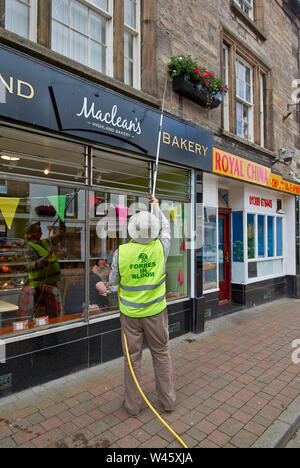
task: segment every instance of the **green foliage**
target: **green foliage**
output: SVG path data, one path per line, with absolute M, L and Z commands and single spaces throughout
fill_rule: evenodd
M 200 67 L 196 61 L 189 55 L 188 57 L 182 56 L 173 56 L 168 64 L 168 70 L 171 80 L 173 80 L 175 76 L 184 75 L 192 82 L 197 85 L 201 86 L 203 89 L 207 90 L 210 95 L 214 96 L 219 93 L 225 94 L 228 90 L 227 84 L 224 84 L 222 80 L 217 78 L 214 72 L 208 71 L 206 67 Z

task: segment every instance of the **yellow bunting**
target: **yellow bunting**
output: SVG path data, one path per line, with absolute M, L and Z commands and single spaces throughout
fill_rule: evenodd
M 178 224 L 178 207 L 174 207 L 170 209 L 170 214 L 173 220 L 176 225 Z
M 11 229 L 11 226 L 18 206 L 20 201 L 20 198 L 0 198 L 0 209 L 1 211 L 6 224 L 7 224 L 8 229 Z

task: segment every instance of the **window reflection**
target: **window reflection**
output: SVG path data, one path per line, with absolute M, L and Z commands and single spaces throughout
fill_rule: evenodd
M 104 192 L 96 191 L 90 193 L 90 301 L 89 312 L 90 316 L 107 314 L 119 310 L 118 301 L 118 288 L 109 284 L 109 274 L 114 252 L 118 249 L 119 245 L 130 242 L 127 231 L 127 224 L 131 216 L 140 211 L 149 209 L 149 200 L 148 196 L 121 195 Z M 160 208 L 170 223 L 171 229 L 171 247 L 166 266 L 167 274 L 167 300 L 173 300 L 183 298 L 189 294 L 188 274 L 188 262 L 189 258 L 185 236 L 186 228 L 188 224 L 188 205 L 181 202 L 175 202 L 168 200 L 161 200 Z
M 204 241 L 203 264 L 203 289 L 206 290 L 212 289 L 217 287 L 217 209 L 205 207 L 204 210 Z M 220 263 L 224 263 L 222 259 L 219 259 Z
M 0 223 L 0 334 L 5 335 L 16 332 L 48 326 L 54 326 L 66 321 L 81 319 L 84 313 L 85 290 L 84 281 L 85 262 L 84 251 L 84 205 L 85 195 L 83 191 L 38 184 L 7 181 L 7 194 L 0 197 L 1 218 Z

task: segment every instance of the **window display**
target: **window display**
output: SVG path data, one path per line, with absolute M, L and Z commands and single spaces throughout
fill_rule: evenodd
M 147 196 L 121 195 L 95 191 L 90 194 L 90 286 L 90 317 L 99 314 L 108 314 L 119 309 L 117 287 L 110 285 L 109 280 L 110 267 L 115 250 L 121 245 L 130 241 L 127 231 L 127 227 L 130 217 L 140 210 L 149 211 L 149 200 Z M 166 266 L 167 276 L 167 300 L 173 300 L 183 298 L 189 294 L 188 277 L 188 254 L 185 241 L 185 223 L 187 223 L 188 213 L 186 204 L 179 202 L 173 202 L 169 200 L 160 200 L 160 208 L 170 223 L 172 243 Z
M 103 150 L 88 148 L 70 142 L 30 134 L 14 129 L 4 128 L 1 137 L 0 168 L 3 172 L 0 197 L 0 337 L 26 333 L 66 324 L 75 321 L 85 321 L 119 312 L 118 289 L 109 283 L 110 268 L 114 251 L 122 244 L 128 242 L 127 225 L 129 218 L 138 211 L 149 210 L 149 197 L 152 181 L 153 163 L 141 158 L 125 156 Z M 186 242 L 190 225 L 190 171 L 161 163 L 157 186 L 157 193 L 162 211 L 170 222 L 172 237 L 170 252 L 166 265 L 167 277 L 167 300 L 172 301 L 188 297 L 190 293 L 189 268 L 190 257 Z
M 8 180 L 7 185 L 8 192 L 6 197 L 0 197 L 0 208 L 1 214 L 0 227 L 1 231 L 0 248 L 0 334 L 5 335 L 30 329 L 35 329 L 68 321 L 82 319 L 84 312 L 85 289 L 84 280 L 85 259 L 84 254 L 84 208 L 85 193 L 81 190 L 73 191 L 64 187 L 62 193 L 57 186 Z M 79 207 L 74 218 L 69 219 L 68 208 L 72 203 Z

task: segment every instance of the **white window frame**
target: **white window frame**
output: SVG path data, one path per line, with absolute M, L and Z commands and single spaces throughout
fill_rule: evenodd
M 28 7 L 29 13 L 29 37 L 25 37 L 33 42 L 37 42 L 37 1 L 39 0 L 30 0 L 28 5 L 25 1 L 20 0 L 16 0 L 20 3 L 23 4 L 27 7 Z M 7 29 L 6 20 L 7 22 L 6 12 L 5 14 L 5 28 Z M 21 34 L 15 31 L 11 31 L 17 34 L 21 35 Z M 5 0 L 5 4 L 6 3 L 10 0 Z
M 234 0 L 234 1 L 241 10 L 252 20 L 254 20 L 254 7 L 253 0 Z M 247 11 L 248 9 L 248 13 Z
M 132 60 L 124 56 L 124 65 L 126 60 L 130 60 L 133 64 L 133 81 L 132 86 L 137 89 L 141 89 L 141 75 L 140 71 L 141 63 L 141 25 L 140 27 L 141 21 L 140 22 L 141 12 L 141 0 L 134 0 L 136 7 L 136 28 L 133 28 L 125 23 L 125 1 L 124 4 L 124 33 L 130 34 L 133 38 L 133 58 Z M 126 83 L 124 75 L 125 84 L 131 85 L 131 83 Z
M 227 45 L 223 44 L 223 50 L 222 48 L 223 53 L 222 57 L 223 79 L 224 83 L 228 85 L 229 81 L 229 48 Z M 230 129 L 230 122 L 229 101 L 229 93 L 225 93 L 224 95 L 223 93 L 223 126 L 224 130 L 229 131 Z
M 261 147 L 264 147 L 265 141 L 264 135 L 265 127 L 265 122 L 264 103 L 264 79 L 263 75 L 260 75 L 260 122 L 260 143 Z
M 243 128 L 243 134 L 242 138 L 246 139 L 249 141 L 254 142 L 254 115 L 253 108 L 254 110 L 253 97 L 253 68 L 243 59 L 239 56 L 237 56 L 236 61 L 236 78 L 235 76 L 236 85 L 235 102 L 236 102 L 235 106 L 237 107 L 237 103 L 240 103 L 243 107 L 247 107 L 248 111 L 248 137 L 246 137 Z M 239 79 L 238 72 L 238 67 L 239 63 L 250 70 L 250 88 L 251 94 L 250 101 L 246 101 L 246 92 L 245 95 L 245 99 L 241 98 L 238 94 L 237 84 Z M 242 123 L 244 120 L 242 117 Z M 246 78 L 245 83 L 246 85 Z M 237 116 L 236 119 L 237 121 Z M 236 132 L 237 134 L 237 129 Z
M 102 72 L 109 76 L 113 77 L 113 0 L 108 0 L 108 11 L 104 10 L 96 5 L 92 3 L 88 0 L 72 0 L 81 4 L 103 17 L 106 21 L 106 70 Z M 70 30 L 72 30 L 71 26 L 67 24 L 63 23 L 59 21 L 52 17 L 52 22 L 56 22 L 62 24 Z
M 276 274 L 272 274 L 265 276 L 258 276 L 255 278 L 249 278 L 248 271 L 248 267 L 249 263 L 271 262 L 280 260 L 284 261 L 285 252 L 284 251 L 284 216 L 273 213 L 269 213 L 263 212 L 261 213 L 246 211 L 245 214 L 246 221 L 244 229 L 245 231 L 245 251 L 244 253 L 247 260 L 245 263 L 245 272 L 248 284 L 254 282 L 260 281 L 263 279 L 281 276 L 284 276 L 285 272 L 285 266 L 283 262 L 283 272 Z M 255 254 L 254 258 L 248 259 L 248 214 L 254 215 L 254 230 L 255 234 L 254 241 Z M 264 256 L 258 257 L 258 216 L 264 216 Z M 268 257 L 268 217 L 273 218 L 273 256 Z M 282 219 L 282 255 L 278 256 L 277 253 L 277 220 L 278 218 Z

